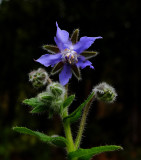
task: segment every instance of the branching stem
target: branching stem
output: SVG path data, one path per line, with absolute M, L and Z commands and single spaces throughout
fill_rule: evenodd
M 93 97 L 86 105 L 83 112 L 82 118 L 80 124 L 79 130 L 75 141 L 75 146 L 76 150 L 79 148 L 82 137 L 82 136 L 84 129 L 86 121 L 87 116 L 89 111 L 90 106 L 93 101 L 95 97 Z

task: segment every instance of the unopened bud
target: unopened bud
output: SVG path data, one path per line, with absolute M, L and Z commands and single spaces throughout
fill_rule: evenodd
M 40 68 L 37 70 L 33 70 L 33 71 L 29 73 L 29 80 L 35 88 L 40 88 L 44 86 L 47 82 L 48 78 L 48 74 L 44 69 Z
M 114 88 L 106 83 L 104 82 L 100 83 L 99 85 L 95 86 L 93 90 L 95 93 L 96 98 L 99 100 L 110 103 L 114 102 L 117 96 L 117 94 Z
M 39 100 L 46 103 L 47 101 L 47 103 L 51 103 L 53 99 L 53 95 L 47 92 L 43 92 L 39 94 L 38 95 Z
M 63 101 L 61 100 L 63 99 L 57 99 L 59 100 L 55 99 L 54 98 L 54 102 L 53 100 L 51 106 L 52 110 L 54 110 L 54 112 L 59 113 L 60 112 L 60 108 Z
M 54 96 L 58 97 L 59 96 L 64 96 L 65 90 L 65 88 L 59 83 L 54 82 L 52 83 L 49 85 L 48 84 L 47 91 L 51 92 Z

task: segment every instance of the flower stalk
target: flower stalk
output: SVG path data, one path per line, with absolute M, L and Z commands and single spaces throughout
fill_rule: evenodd
M 75 151 L 75 148 L 72 135 L 71 129 L 69 121 L 67 121 L 63 123 L 65 133 L 66 137 L 66 138 L 68 141 L 67 152 L 70 152 Z M 66 110 L 64 114 L 64 116 L 68 116 L 68 111 Z
M 66 136 L 66 138 L 68 141 L 67 152 L 70 152 L 75 151 L 75 148 L 73 139 L 71 130 L 70 123 L 69 121 L 64 121 L 66 122 L 63 122 L 64 131 Z M 65 99 L 68 97 L 68 85 L 69 84 L 65 85 L 66 92 L 65 93 L 65 97 L 64 95 Z M 64 111 L 63 118 L 68 116 L 68 109 L 67 109 Z
M 50 85 L 52 82 L 52 81 L 49 77 L 47 80 Z
M 85 123 L 86 125 L 86 120 L 89 110 L 90 107 L 92 103 L 95 98 L 95 95 L 86 105 L 84 109 L 83 114 L 81 119 L 79 128 L 77 136 L 75 142 L 75 148 L 78 149 L 80 145 L 82 137 L 84 131 Z

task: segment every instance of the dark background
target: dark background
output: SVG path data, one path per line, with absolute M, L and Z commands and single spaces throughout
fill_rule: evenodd
M 65 152 L 61 149 L 55 148 L 43 143 L 39 142 L 35 137 L 23 135 L 13 132 L 11 128 L 14 126 L 25 126 L 34 130 L 42 131 L 48 135 L 55 134 L 63 135 L 61 120 L 56 115 L 53 120 L 48 119 L 46 114 L 34 115 L 29 113 L 30 108 L 22 104 L 23 99 L 36 96 L 37 91 L 33 89 L 31 85 L 28 81 L 28 73 L 34 69 L 42 66 L 33 61 L 47 52 L 41 49 L 43 44 L 55 44 L 54 39 L 56 32 L 55 22 L 57 21 L 61 29 L 66 29 L 70 34 L 75 28 L 80 28 L 80 36 L 102 36 L 103 40 L 96 40 L 90 49 L 100 51 L 99 55 L 91 60 L 96 69 L 94 70 L 87 68 L 81 71 L 83 80 L 79 82 L 73 77 L 70 82 L 70 93 L 76 93 L 76 100 L 73 106 L 71 106 L 70 111 L 74 110 L 88 95 L 96 84 L 103 81 L 108 82 L 116 88 L 118 95 L 117 101 L 113 104 L 106 104 L 98 102 L 94 102 L 90 110 L 89 117 L 87 120 L 87 125 L 83 139 L 82 148 L 87 148 L 100 145 L 111 144 L 123 145 L 124 151 L 103 154 L 95 157 L 95 160 L 141 160 L 141 129 L 140 125 L 141 121 L 140 94 L 140 80 L 139 73 L 140 67 L 139 55 L 141 51 L 139 41 L 140 28 L 139 23 L 140 18 L 139 13 L 140 6 L 137 0 L 88 0 L 83 2 L 78 0 L 67 1 L 63 0 L 3 0 L 0 5 L 0 62 L 1 66 L 0 71 L 0 160 L 41 160 L 61 160 L 65 159 Z M 76 135 L 78 123 L 73 126 L 74 136 Z M 58 75 L 50 77 L 57 81 Z M 50 72 L 51 67 L 46 70 Z

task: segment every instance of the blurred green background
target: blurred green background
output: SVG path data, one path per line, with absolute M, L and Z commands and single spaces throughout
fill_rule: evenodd
M 140 67 L 140 63 L 139 56 L 140 52 L 139 35 L 141 26 L 139 24 L 140 15 L 139 14 L 140 6 L 137 0 L 88 0 L 83 2 L 78 0 L 64 1 L 66 0 L 0 0 L 0 62 L 1 66 L 0 71 L 0 154 L 0 160 L 54 160 L 65 160 L 66 154 L 62 149 L 52 147 L 40 142 L 34 137 L 21 135 L 12 131 L 12 126 L 25 126 L 34 130 L 42 131 L 48 135 L 55 134 L 63 135 L 62 126 L 59 116 L 55 116 L 53 120 L 48 119 L 46 114 L 35 115 L 29 113 L 30 107 L 22 105 L 22 100 L 35 96 L 37 93 L 28 81 L 28 73 L 34 69 L 42 66 L 33 61 L 47 52 L 41 49 L 43 44 L 55 44 L 54 39 L 56 32 L 55 22 L 57 21 L 61 29 L 66 29 L 70 34 L 75 28 L 80 28 L 80 36 L 102 36 L 103 40 L 96 40 L 90 49 L 100 51 L 99 55 L 91 60 L 96 69 L 94 70 L 87 68 L 81 71 L 83 80 L 79 82 L 73 77 L 70 83 L 70 93 L 76 93 L 76 100 L 70 110 L 70 112 L 86 98 L 91 91 L 94 85 L 102 81 L 109 83 L 116 88 L 118 95 L 117 101 L 113 104 L 106 104 L 98 102 L 94 102 L 90 110 L 89 116 L 82 143 L 82 148 L 87 148 L 100 145 L 111 144 L 123 145 L 124 151 L 105 154 L 95 157 L 95 160 L 141 160 L 141 109 L 139 105 L 140 99 L 140 79 L 139 75 Z M 77 132 L 77 128 L 78 124 L 72 126 L 75 136 Z M 57 81 L 58 75 L 50 77 Z M 46 69 L 49 73 L 51 68 Z

